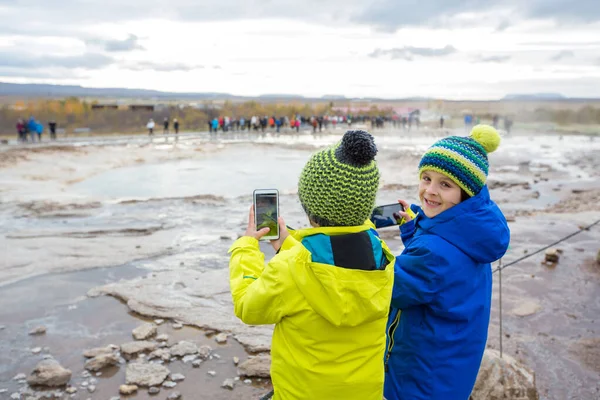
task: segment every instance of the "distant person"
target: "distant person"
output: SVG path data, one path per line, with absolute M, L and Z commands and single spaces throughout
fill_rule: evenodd
M 155 127 L 155 123 L 152 118 L 148 121 L 146 128 L 147 127 L 149 134 L 149 136 L 153 136 L 154 135 L 153 131 Z
M 472 124 L 473 120 L 473 116 L 471 114 L 467 114 L 464 116 L 464 120 L 465 130 L 470 131 Z
M 505 130 L 507 134 L 509 134 L 513 124 L 513 122 L 509 117 L 505 117 L 504 120 L 504 130 Z
M 165 117 L 163 123 L 163 134 L 168 134 L 169 132 L 169 122 L 168 118 Z
M 218 129 L 219 129 L 220 121 L 219 119 L 215 117 L 212 122 L 212 133 L 217 133 Z
M 179 127 L 179 122 L 176 117 L 173 121 L 173 127 L 176 135 L 177 133 L 178 135 Z
M 37 121 L 36 120 L 35 131 L 36 133 L 38 138 L 38 142 L 41 142 L 42 138 L 42 135 L 44 128 L 43 124 Z
M 26 134 L 26 129 L 24 121 L 22 119 L 18 119 L 16 126 L 17 131 L 18 135 L 18 142 L 25 142 L 27 141 Z
M 444 127 L 444 119 L 443 115 L 441 116 L 440 117 L 440 129 L 443 129 Z
M 499 117 L 498 115 L 494 115 L 493 120 L 493 126 L 496 130 L 498 127 Z
M 29 133 L 32 143 L 35 142 L 35 138 L 37 133 L 37 123 L 34 118 L 35 117 L 31 116 L 28 122 L 27 126 L 27 130 Z
M 57 123 L 53 120 L 52 120 L 48 123 L 49 127 L 50 135 L 50 139 L 55 140 L 56 140 L 56 131 Z

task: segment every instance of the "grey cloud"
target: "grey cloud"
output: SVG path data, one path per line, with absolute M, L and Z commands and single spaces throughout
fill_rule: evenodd
M 62 80 L 79 79 L 86 78 L 81 75 L 73 74 L 72 71 L 53 71 L 43 70 L 45 71 L 31 69 L 13 68 L 4 68 L 0 67 L 0 77 L 17 77 L 21 78 L 44 79 Z
M 596 0 L 529 0 L 527 2 L 512 0 L 419 0 L 417 7 L 412 0 L 379 0 L 368 5 L 353 15 L 353 21 L 360 23 L 366 23 L 377 27 L 385 31 L 394 31 L 403 26 L 426 25 L 438 26 L 443 20 L 464 12 L 499 11 L 509 10 L 517 13 L 520 18 L 547 18 L 556 20 L 560 22 L 591 22 L 600 21 L 600 2 Z M 503 24 L 510 24 L 510 21 L 505 21 Z
M 457 50 L 452 46 L 448 45 L 442 48 L 433 48 L 409 47 L 386 49 L 382 49 L 378 48 L 368 55 L 369 57 L 376 58 L 391 56 L 391 59 L 403 59 L 409 61 L 413 60 L 414 56 L 429 57 L 441 57 L 455 53 Z
M 201 65 L 189 65 L 181 63 L 157 63 L 149 61 L 142 61 L 131 64 L 126 64 L 121 67 L 135 71 L 142 71 L 149 70 L 161 72 L 188 71 L 198 69 L 202 69 L 205 67 Z
M 500 55 L 486 56 L 480 55 L 476 57 L 475 57 L 474 61 L 478 62 L 491 63 L 503 63 L 509 61 L 511 58 L 511 56 L 505 55 Z
M 138 36 L 131 34 L 124 40 L 105 39 L 95 37 L 83 39 L 87 46 L 95 46 L 93 45 L 101 46 L 105 51 L 110 52 L 124 52 L 136 50 L 145 50 L 143 46 L 138 43 Z
M 502 32 L 509 28 L 511 25 L 511 23 L 507 20 L 505 20 L 499 24 L 496 29 L 496 32 Z
M 91 53 L 87 54 L 71 56 L 48 56 L 44 55 L 40 56 L 33 55 L 26 53 L 4 53 L 0 52 L 0 67 L 7 67 L 28 69 L 49 68 L 55 67 L 72 69 L 76 68 L 89 69 L 101 69 L 111 64 L 115 61 L 110 57 L 100 54 Z
M 597 0 L 537 0 L 531 2 L 525 7 L 529 9 L 528 15 L 544 18 L 550 18 L 561 21 L 576 22 L 580 21 L 585 22 L 595 22 L 600 20 L 600 2 Z
M 167 8 L 163 0 L 88 0 L 84 2 L 79 0 L 28 0 L 25 5 L 19 2 L 0 0 L 0 4 L 5 3 L 3 26 L 8 25 L 5 29 L 25 24 L 24 29 L 35 28 L 41 24 L 46 24 L 50 33 L 52 27 L 83 25 L 88 23 L 128 21 L 149 18 L 162 18 L 170 20 L 209 21 L 264 18 L 265 16 L 297 19 L 314 22 L 330 21 L 339 23 L 352 22 L 371 25 L 381 29 L 391 31 L 403 26 L 431 24 L 443 18 L 451 18 L 459 13 L 501 10 L 514 10 L 521 18 L 550 18 L 564 22 L 580 21 L 587 22 L 600 21 L 600 2 L 596 0 L 530 0 L 526 2 L 514 0 L 420 0 L 417 5 L 413 0 L 329 0 L 325 2 L 317 0 L 306 0 L 302 3 L 295 0 L 278 0 L 275 7 L 272 1 L 223 0 L 204 0 L 201 6 L 194 0 L 170 0 Z M 25 13 L 28 18 L 18 18 Z
M 138 50 L 145 50 L 143 46 L 138 43 L 138 36 L 131 34 L 126 39 L 122 40 L 106 40 L 104 44 L 105 50 L 109 52 L 120 52 Z
M 574 57 L 574 52 L 569 50 L 564 50 L 559 52 L 550 58 L 550 61 L 559 61 L 567 58 L 571 58 Z

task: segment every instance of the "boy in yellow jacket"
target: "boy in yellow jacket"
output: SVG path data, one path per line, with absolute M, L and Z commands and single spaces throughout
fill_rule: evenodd
M 271 375 L 274 388 L 274 400 L 329 400 L 333 399 L 356 400 L 379 400 L 383 398 L 385 330 L 391 298 L 395 257 L 379 237 L 368 220 L 374 206 L 379 180 L 379 171 L 374 158 L 377 152 L 372 136 L 365 131 L 347 131 L 340 143 L 314 154 L 303 169 L 299 182 L 298 195 L 312 227 L 288 232 L 283 219 L 279 218 L 280 238 L 271 242 L 277 253 L 266 266 L 257 241 L 270 229 L 255 230 L 253 212 L 251 208 L 246 234 L 231 245 L 230 282 L 236 316 L 248 324 L 275 324 L 271 352 L 272 358 Z

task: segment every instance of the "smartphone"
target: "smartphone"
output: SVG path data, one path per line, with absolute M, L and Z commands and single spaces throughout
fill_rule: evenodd
M 402 219 L 399 213 L 400 211 L 404 211 L 404 207 L 399 203 L 390 204 L 379 206 L 374 209 L 370 218 L 376 228 L 381 228 L 395 225 L 399 225 Z
M 253 200 L 255 219 L 255 227 L 257 231 L 265 227 L 269 227 L 270 229 L 269 233 L 263 237 L 262 240 L 274 240 L 279 238 L 279 227 L 278 223 L 279 209 L 279 194 L 277 189 L 256 189 L 253 193 Z

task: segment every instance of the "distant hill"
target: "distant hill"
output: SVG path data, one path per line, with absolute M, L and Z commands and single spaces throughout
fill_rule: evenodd
M 150 98 L 192 98 L 201 99 L 232 98 L 237 97 L 230 94 L 222 93 L 186 93 L 164 92 L 154 90 L 138 89 L 114 88 L 88 88 L 80 86 L 72 85 L 32 84 L 17 84 L 0 82 L 0 96 L 28 96 L 67 97 L 71 96 L 80 97 L 117 97 Z
M 565 100 L 569 98 L 559 93 L 538 93 L 536 94 L 509 94 L 503 97 L 502 100 L 525 100 L 529 101 L 542 100 Z

